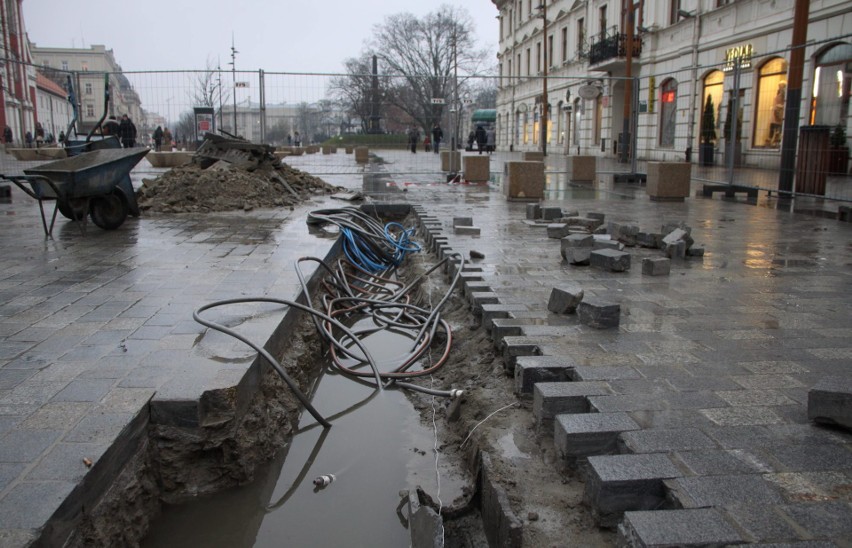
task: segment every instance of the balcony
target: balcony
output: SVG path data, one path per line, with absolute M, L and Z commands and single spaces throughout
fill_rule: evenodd
M 589 48 L 589 65 L 601 70 L 611 70 L 623 65 L 626 58 L 627 42 L 627 35 L 623 33 L 612 32 L 598 41 L 591 44 Z M 642 43 L 641 37 L 633 36 L 633 48 L 632 55 L 634 59 L 638 59 L 641 55 Z

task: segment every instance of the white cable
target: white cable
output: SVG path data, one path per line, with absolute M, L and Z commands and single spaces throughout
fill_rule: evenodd
M 431 400 L 432 416 L 432 420 L 434 436 L 434 444 L 433 449 L 435 456 L 435 469 L 437 488 L 436 496 L 438 503 L 438 516 L 440 517 L 443 505 L 440 494 L 441 488 L 439 465 L 439 460 L 440 452 L 438 444 L 438 432 L 436 418 L 435 396 L 432 395 Z M 441 533 L 441 548 L 445 543 L 445 530 L 442 518 L 440 521 Z M 430 286 L 427 293 L 430 310 L 432 307 L 432 294 Z M 431 351 L 428 353 L 429 365 L 431 368 L 432 362 L 432 354 Z M 430 374 L 430 389 L 434 383 L 434 377 Z
M 519 402 L 513 402 L 494 411 L 473 427 L 463 442 L 461 443 L 460 448 L 463 448 L 475 430 L 482 424 L 494 415 L 501 411 L 505 409 L 519 404 Z

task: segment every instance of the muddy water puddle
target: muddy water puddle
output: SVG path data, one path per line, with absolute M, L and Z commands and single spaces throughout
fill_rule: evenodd
M 422 422 L 420 416 L 402 391 L 391 389 L 378 392 L 371 386 L 333 373 L 326 373 L 319 382 L 312 403 L 334 426 L 322 430 L 308 413 L 303 414 L 297 435 L 269 466 L 259 472 L 255 481 L 249 485 L 185 504 L 164 507 L 163 514 L 153 525 L 142 547 L 195 546 L 219 547 L 346 546 L 397 547 L 410 545 L 410 534 L 407 528 L 407 507 L 399 506 L 403 499 L 400 492 L 421 486 L 434 497 L 438 494 L 445 505 L 460 497 L 465 480 L 459 472 L 441 463 L 440 480 L 436 479 L 435 435 L 431 421 Z M 377 362 L 386 364 L 405 351 L 411 339 L 386 332 L 379 332 L 364 339 Z M 335 477 L 326 487 L 316 488 L 313 479 L 330 474 Z M 443 405 L 439 398 L 434 405 Z

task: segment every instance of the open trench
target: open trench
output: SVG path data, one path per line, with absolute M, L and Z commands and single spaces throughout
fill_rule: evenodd
M 582 485 L 571 473 L 561 468 L 548 437 L 536 434 L 527 403 L 518 400 L 488 333 L 476 319 L 459 287 L 446 302 L 442 315 L 453 331 L 452 347 L 444 367 L 410 382 L 426 387 L 463 390 L 464 395 L 455 399 L 396 389 L 377 391 L 374 386 L 343 376 L 330 367 L 330 354 L 307 314 L 289 309 L 270 346 L 281 349 L 275 356 L 332 427 L 323 429 L 302 407 L 277 372 L 258 358 L 253 399 L 241 405 L 234 390 L 203 394 L 208 409 L 215 409 L 198 428 L 150 425 L 121 474 L 97 506 L 89 510 L 68 545 L 215 546 L 414 546 L 561 545 L 569 539 L 590 546 L 611 546 L 612 534 L 599 532 L 581 507 Z M 411 340 L 388 329 L 366 337 L 365 342 L 378 363 L 390 364 Z M 453 269 L 440 269 L 424 277 L 412 292 L 412 300 L 426 307 L 446 294 Z M 403 283 L 414 279 L 439 262 L 433 253 L 413 254 L 397 272 Z M 433 350 L 424 360 L 438 359 Z

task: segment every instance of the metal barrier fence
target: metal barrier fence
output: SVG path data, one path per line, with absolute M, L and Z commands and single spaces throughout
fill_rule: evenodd
M 778 190 L 785 118 L 791 112 L 785 105 L 789 50 L 755 56 L 748 51 L 717 65 L 700 66 L 694 62 L 685 67 L 651 73 L 647 66 L 634 78 L 600 76 L 606 72 L 584 72 L 573 76 L 555 69 L 549 77 L 465 76 L 457 90 L 452 81 L 436 84 L 435 98 L 410 93 L 410 105 L 399 101 L 405 81 L 384 76 L 209 70 L 109 74 L 114 99 L 107 110 L 119 116 L 136 104 L 142 107 L 135 114 L 139 143 L 150 145 L 156 127 L 169 128 L 174 146 L 191 148 L 200 134 L 193 108 L 207 107 L 204 129 L 224 131 L 254 141 L 285 147 L 335 142 L 404 151 L 414 139 L 416 152 L 406 160 L 404 170 L 438 180 L 444 177 L 444 169 L 434 156 L 433 126 L 440 126 L 439 150 L 468 147 L 478 127 L 482 125 L 487 143 L 507 158 L 520 159 L 521 152 L 541 150 L 544 137 L 549 155 L 591 154 L 606 159 L 615 171 L 642 171 L 645 161 L 692 161 L 694 181 L 736 185 L 773 192 Z M 843 201 L 851 201 L 847 136 L 850 75 L 833 72 L 831 63 L 806 73 L 799 110 L 794 193 Z M 80 105 L 81 127 L 86 128 L 99 118 L 103 107 L 104 74 L 72 73 Z M 358 172 L 353 163 L 342 158 L 334 173 Z M 549 107 L 543 132 L 542 90 L 547 89 Z M 627 146 L 630 163 L 621 164 L 620 147 Z

